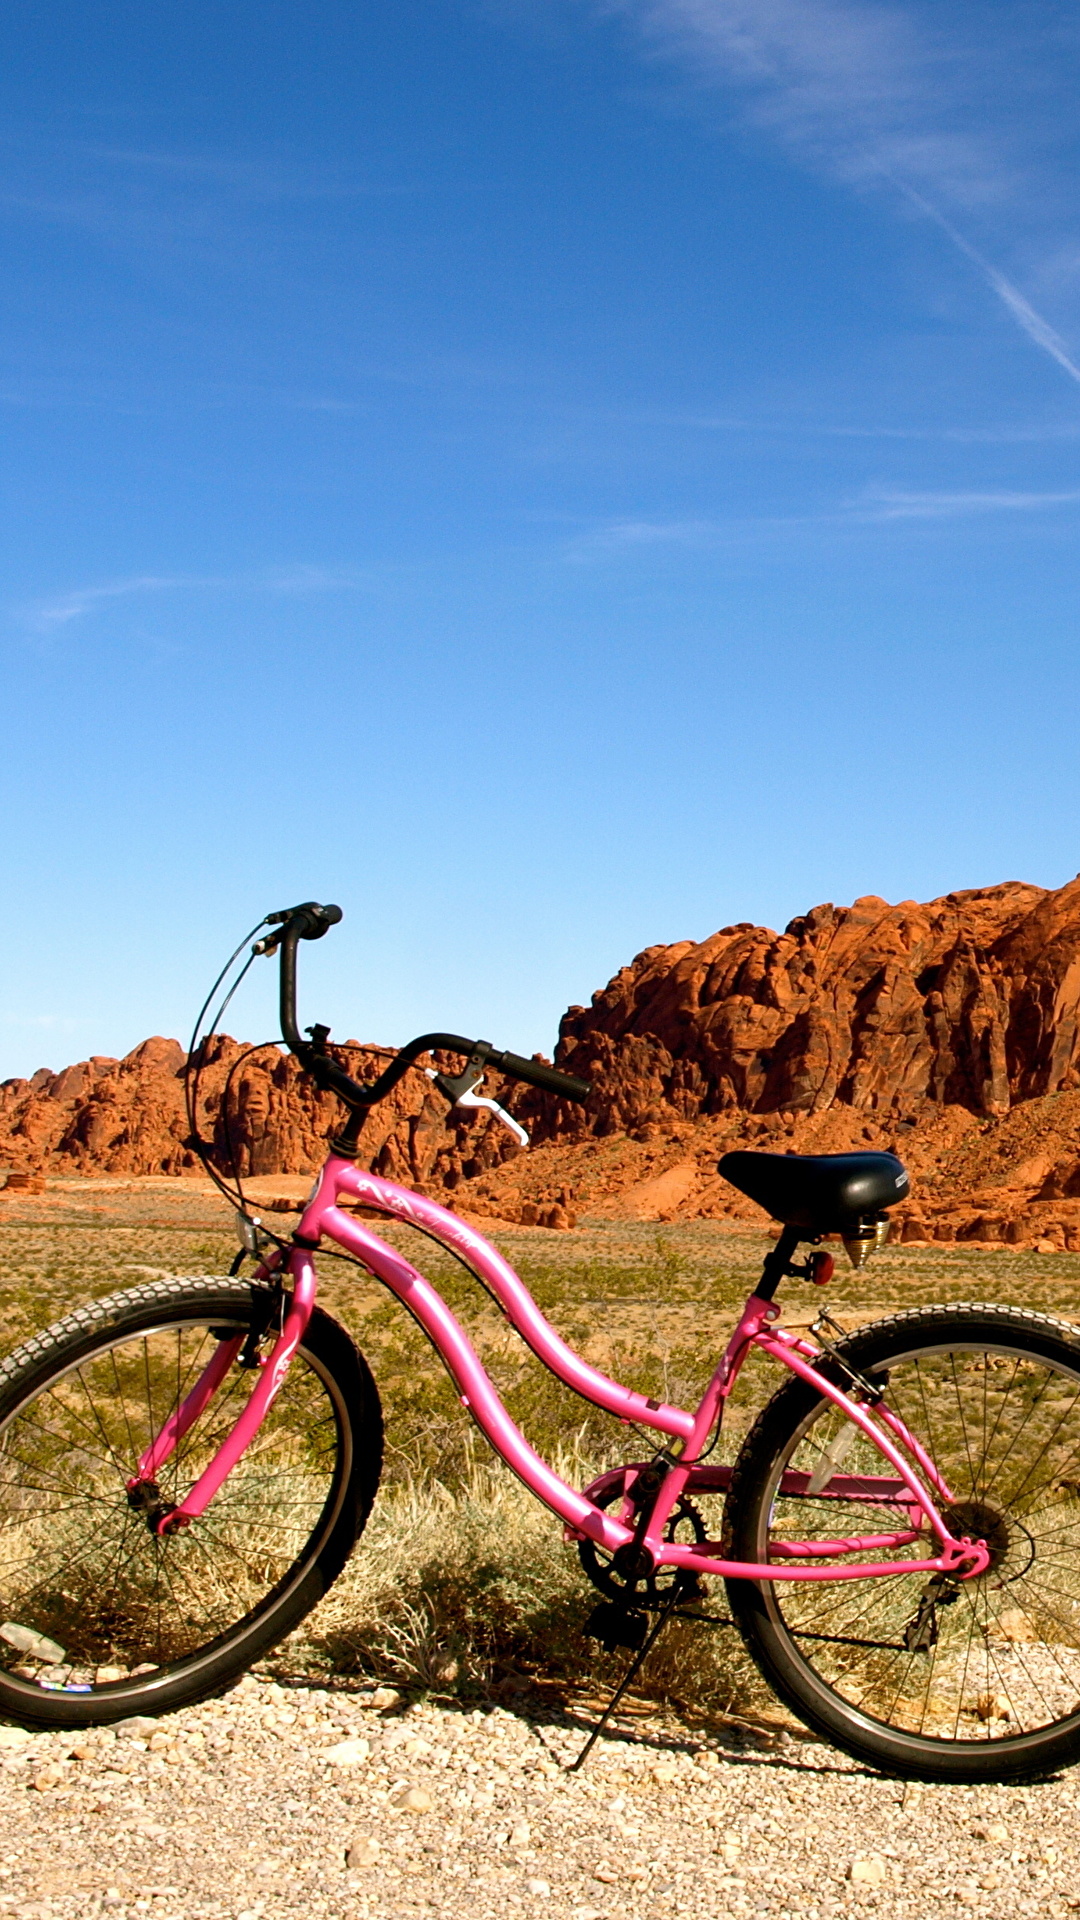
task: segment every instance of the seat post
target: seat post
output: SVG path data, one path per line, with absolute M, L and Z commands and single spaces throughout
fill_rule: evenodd
M 791 1260 L 803 1236 L 796 1227 L 785 1225 L 775 1246 L 765 1257 L 761 1279 L 754 1291 L 759 1299 L 772 1300 L 783 1278 L 789 1274 Z

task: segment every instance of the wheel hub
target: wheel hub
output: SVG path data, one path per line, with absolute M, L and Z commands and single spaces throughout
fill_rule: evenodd
M 172 1503 L 164 1500 L 159 1487 L 154 1480 L 139 1480 L 128 1486 L 127 1494 L 128 1504 L 133 1511 L 142 1515 L 150 1533 L 156 1535 L 160 1521 L 172 1510 Z

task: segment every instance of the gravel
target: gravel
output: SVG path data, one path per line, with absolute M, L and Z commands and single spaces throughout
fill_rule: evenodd
M 848 1911 L 920 1915 L 930 1911 L 1052 1916 L 1080 1908 L 1080 1770 L 1032 1787 L 917 1787 L 870 1775 L 799 1732 L 737 1724 L 701 1735 L 663 1718 L 640 1720 L 598 1744 L 581 1774 L 565 1770 L 583 1742 L 581 1720 L 405 1703 L 392 1694 L 278 1685 L 249 1675 L 228 1697 L 159 1721 L 140 1717 L 117 1728 L 64 1736 L 0 1728 L 0 1773 L 6 1776 L 0 1915 L 32 1920 L 103 1915 L 108 1920 L 272 1920 L 300 1914 L 324 1920 L 403 1920 L 404 1915 L 545 1916 L 545 1920 L 660 1920 L 697 1913 L 816 1920 Z

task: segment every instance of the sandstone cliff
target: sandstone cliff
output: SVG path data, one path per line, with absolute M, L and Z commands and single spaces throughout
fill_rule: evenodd
M 847 909 L 824 905 L 792 921 L 781 935 L 748 924 L 725 929 L 702 943 L 650 948 L 622 970 L 586 1009 L 571 1008 L 561 1024 L 557 1062 L 599 1084 L 588 1117 L 561 1108 L 556 1128 L 562 1138 L 625 1131 L 674 1115 L 687 1119 L 727 1112 L 819 1114 L 839 1105 L 864 1114 L 916 1121 L 949 1104 L 985 1116 L 1005 1115 L 1016 1101 L 1080 1086 L 1080 878 L 1054 892 L 1017 884 L 953 894 L 925 905 L 863 897 Z

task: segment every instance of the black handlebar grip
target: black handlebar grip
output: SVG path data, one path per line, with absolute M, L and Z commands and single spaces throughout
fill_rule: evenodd
M 343 917 L 342 909 L 336 905 L 321 905 L 316 902 L 308 902 L 293 910 L 290 916 L 290 922 L 297 932 L 299 938 L 311 940 L 322 937 L 332 925 L 340 922 Z
M 491 1055 L 491 1062 L 511 1076 L 572 1101 L 583 1102 L 589 1098 L 592 1090 L 590 1083 L 539 1062 L 521 1057 L 508 1051 Z

